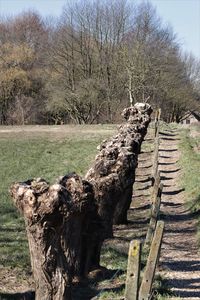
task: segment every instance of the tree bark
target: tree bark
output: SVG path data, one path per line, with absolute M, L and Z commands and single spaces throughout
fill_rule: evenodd
M 98 207 L 98 213 L 102 221 L 104 228 L 104 235 L 103 239 L 112 237 L 112 227 L 113 223 L 116 224 L 127 223 L 127 211 L 129 208 L 132 198 L 132 188 L 135 178 L 135 170 L 137 166 L 137 158 L 140 151 L 141 144 L 146 134 L 148 125 L 150 121 L 150 115 L 152 111 L 151 107 L 147 104 L 137 104 L 133 107 L 129 107 L 123 111 L 123 116 L 127 122 L 119 127 L 118 134 L 109 140 L 102 143 L 100 147 L 100 151 L 95 160 L 94 164 L 85 177 L 86 180 L 90 182 L 94 186 L 95 196 Z
M 36 300 L 71 300 L 71 284 L 73 276 L 84 274 L 87 267 L 85 262 L 89 260 L 85 251 L 85 242 L 88 229 L 88 223 L 95 210 L 95 205 L 92 186 L 75 174 L 71 174 L 60 179 L 58 183 L 51 186 L 44 180 L 39 178 L 22 183 L 16 183 L 11 188 L 11 194 L 16 205 L 24 216 L 29 245 L 33 274 L 35 282 L 36 294 Z

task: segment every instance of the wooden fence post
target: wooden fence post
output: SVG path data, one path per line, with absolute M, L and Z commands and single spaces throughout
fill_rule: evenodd
M 155 115 L 155 131 L 154 136 L 156 137 L 157 136 L 158 128 L 158 110 L 156 110 Z
M 156 110 L 155 115 L 155 138 L 159 133 L 159 124 L 161 113 L 161 109 L 160 108 Z
M 157 136 L 155 140 L 155 146 L 153 158 L 152 174 L 152 183 L 153 185 L 158 171 L 158 167 L 159 153 L 159 137 Z
M 160 184 L 160 171 L 157 171 L 157 172 L 154 178 L 154 184 L 152 188 L 151 197 L 152 204 L 154 202 L 158 194 L 158 192 Z
M 150 223 L 148 228 L 145 242 L 144 247 L 144 248 L 148 248 L 150 243 L 151 243 L 153 236 L 154 231 L 156 227 L 157 220 L 160 209 L 161 199 L 161 197 L 163 186 L 162 182 L 159 186 L 156 197 L 157 198 L 153 199 L 151 212 L 151 216 Z
M 126 282 L 125 295 L 125 300 L 138 300 L 139 285 L 140 271 L 141 250 L 141 242 L 138 240 L 134 240 L 130 242 L 129 253 L 128 261 L 127 274 Z
M 161 108 L 159 108 L 158 111 L 158 120 L 160 121 L 161 112 Z
M 148 257 L 147 264 L 145 269 L 144 274 L 139 293 L 139 300 L 149 300 L 152 288 L 153 281 L 155 273 L 156 266 L 158 261 L 160 250 L 163 235 L 164 227 L 164 222 L 162 221 L 158 221 L 153 239 L 151 246 L 150 252 Z

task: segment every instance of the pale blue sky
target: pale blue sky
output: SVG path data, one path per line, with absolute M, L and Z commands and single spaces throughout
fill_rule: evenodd
M 181 43 L 184 50 L 191 52 L 197 57 L 200 58 L 200 0 L 152 0 L 150 1 L 157 9 L 158 14 L 162 17 L 164 23 L 169 23 L 177 34 L 179 42 Z M 44 16 L 52 15 L 54 16 L 58 16 L 61 14 L 62 8 L 66 2 L 66 0 L 0 0 L 0 14 L 6 15 L 10 15 L 17 14 L 25 10 L 30 9 L 34 9 L 40 12 Z M 136 0 L 136 2 L 141 2 L 143 0 Z M 129 0 L 131 1 L 135 2 L 134 0 Z
M 174 32 L 178 34 L 178 39 L 182 46 L 185 50 L 191 52 L 200 59 L 200 0 L 151 0 L 151 2 L 157 9 L 158 14 L 160 15 L 165 23 L 169 23 L 173 28 Z
M 65 4 L 67 0 L 0 0 L 0 13 L 5 15 L 10 14 L 10 15 L 17 14 L 25 10 L 34 9 L 44 16 L 52 15 L 54 16 L 58 16 L 61 14 L 62 8 Z

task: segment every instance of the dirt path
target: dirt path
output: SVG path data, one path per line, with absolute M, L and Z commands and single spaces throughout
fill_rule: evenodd
M 159 167 L 161 174 L 161 179 L 164 185 L 162 197 L 161 214 L 162 219 L 165 221 L 165 230 L 161 253 L 161 274 L 167 279 L 167 283 L 175 294 L 182 299 L 200 299 L 200 254 L 198 254 L 198 249 L 196 237 L 196 223 L 197 221 L 194 214 L 190 213 L 184 205 L 185 199 L 185 193 L 179 186 L 178 182 L 181 175 L 181 171 L 178 164 L 180 153 L 178 149 L 179 136 L 177 132 L 172 130 L 163 132 L 160 136 L 161 141 L 159 151 Z

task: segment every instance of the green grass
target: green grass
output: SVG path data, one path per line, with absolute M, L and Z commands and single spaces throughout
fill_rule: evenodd
M 5 136 L 0 135 L 0 151 L 1 155 L 0 166 L 0 196 L 0 229 L 1 233 L 0 242 L 0 265 L 4 267 L 20 268 L 29 271 L 30 265 L 29 254 L 23 219 L 17 211 L 13 204 L 8 192 L 12 182 L 25 180 L 36 177 L 41 177 L 50 182 L 54 182 L 57 177 L 74 171 L 83 176 L 94 159 L 97 145 L 105 138 L 111 135 L 113 131 L 112 127 L 102 126 L 97 131 L 95 127 L 94 132 L 89 131 L 81 132 L 77 131 L 69 132 L 64 136 L 59 137 L 55 135 L 53 136 L 43 135 L 36 133 L 31 133 L 29 138 L 25 135 L 19 133 Z
M 126 255 L 115 250 L 111 248 L 103 248 L 101 254 L 101 265 L 113 270 L 118 269 L 119 269 L 125 272 L 127 268 L 127 259 L 128 259 L 127 255 Z
M 199 150 L 200 142 L 200 126 L 196 126 L 189 129 L 182 130 L 181 134 L 181 138 L 180 147 L 182 155 L 181 156 L 180 165 L 183 172 L 181 180 L 182 187 L 184 187 L 186 192 L 187 197 L 186 206 L 191 209 L 192 212 L 199 211 L 200 209 L 200 188 L 199 190 L 200 184 L 200 154 Z M 198 221 L 197 235 L 198 243 L 200 248 L 200 217 Z
M 124 296 L 124 292 L 126 276 L 126 272 L 128 259 L 127 255 L 126 255 L 115 250 L 111 248 L 103 248 L 101 254 L 101 265 L 104 266 L 110 270 L 113 270 L 113 272 L 109 279 L 105 280 L 101 283 L 99 284 L 98 288 L 100 291 L 98 294 L 98 299 L 119 299 L 123 297 Z
M 110 248 L 103 248 L 101 255 L 101 265 L 106 267 L 111 270 L 115 270 L 114 275 L 108 281 L 104 280 L 100 285 L 100 292 L 98 295 L 98 299 L 103 300 L 103 299 L 110 300 L 119 299 L 117 300 L 123 299 L 125 290 L 126 273 L 127 268 L 128 256 L 124 254 Z M 167 299 L 172 295 L 173 295 L 166 283 L 166 282 L 160 275 L 156 275 L 153 284 L 153 288 L 152 293 L 153 297 L 152 299 L 162 300 Z M 141 258 L 141 273 L 140 284 L 141 282 L 144 270 L 147 260 L 147 253 L 143 248 Z M 112 285 L 112 288 L 109 289 L 107 288 Z M 117 271 L 121 271 L 120 273 Z
M 196 137 L 195 138 L 190 134 L 190 130 L 193 130 L 192 126 L 191 129 L 185 129 L 181 131 L 181 138 L 180 145 L 181 153 L 180 165 L 182 169 L 183 174 L 182 172 L 181 184 L 184 189 L 185 189 L 187 196 L 187 200 L 188 204 L 192 206 L 195 210 L 200 208 L 200 193 L 199 189 L 200 183 L 200 177 L 199 173 L 200 169 L 200 152 L 198 153 L 195 149 L 199 144 L 200 146 L 200 138 Z

